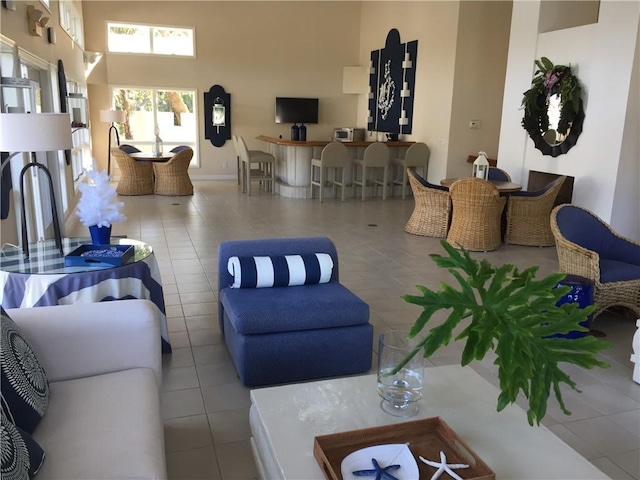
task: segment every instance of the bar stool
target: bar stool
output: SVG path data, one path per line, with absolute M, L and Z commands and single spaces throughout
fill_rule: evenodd
M 251 195 L 251 179 L 259 181 L 263 184 L 270 184 L 271 193 L 275 195 L 275 157 L 269 153 L 257 150 L 248 150 L 245 142 L 242 136 L 236 136 L 236 144 L 238 149 L 237 153 L 240 158 L 242 170 L 242 191 L 247 193 L 248 197 Z M 254 163 L 263 167 L 259 169 L 252 169 Z
M 319 202 L 322 203 L 324 186 L 327 182 L 332 185 L 334 198 L 336 197 L 338 185 L 342 189 L 341 194 L 341 201 L 345 201 L 346 167 L 348 155 L 346 146 L 342 142 L 335 141 L 328 144 L 323 148 L 319 159 L 311 159 L 311 198 L 313 198 L 313 189 L 314 185 L 319 187 Z M 329 180 L 325 177 L 326 170 L 333 167 L 333 178 Z M 314 168 L 319 168 L 319 181 L 314 180 Z M 338 180 L 338 170 L 341 169 L 341 180 Z
M 386 190 L 388 182 L 389 158 L 389 150 L 386 144 L 381 142 L 374 142 L 366 148 L 362 159 L 354 159 L 353 164 L 353 196 L 356 197 L 356 186 L 360 185 L 362 200 L 365 201 L 365 192 L 367 185 L 367 170 L 373 168 L 383 168 L 383 179 L 381 180 L 374 178 L 371 179 L 371 184 L 374 188 L 374 196 L 377 196 L 377 186 L 382 185 L 382 199 L 386 201 Z M 362 171 L 361 180 L 357 180 L 356 174 L 359 166 Z
M 391 185 L 391 195 L 393 192 L 393 185 L 402 185 L 402 199 L 406 199 L 406 190 L 409 185 L 407 175 L 407 168 L 415 169 L 417 167 L 422 167 L 422 177 L 427 179 L 427 171 L 430 155 L 430 149 L 425 143 L 417 142 L 407 149 L 406 153 L 404 158 L 394 158 L 392 161 L 392 167 L 400 167 L 402 174 L 402 178 L 393 178 Z

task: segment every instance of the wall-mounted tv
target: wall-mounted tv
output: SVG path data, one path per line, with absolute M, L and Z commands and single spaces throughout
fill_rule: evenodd
M 318 123 L 318 98 L 302 98 L 276 97 L 275 106 L 275 123 Z

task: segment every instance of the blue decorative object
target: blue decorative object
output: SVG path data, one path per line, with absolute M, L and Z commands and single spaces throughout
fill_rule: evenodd
M 372 458 L 374 469 L 366 470 L 359 470 L 352 472 L 354 476 L 375 476 L 375 480 L 380 480 L 384 479 L 393 480 L 398 480 L 398 478 L 390 474 L 388 470 L 396 470 L 400 468 L 398 464 L 385 467 L 381 467 L 375 458 Z
M 576 275 L 568 275 L 556 286 L 570 286 L 572 290 L 559 300 L 556 304 L 559 306 L 565 303 L 578 303 L 580 308 L 584 308 L 593 304 L 594 298 L 594 285 L 589 279 Z M 554 337 L 571 338 L 579 338 L 584 336 L 588 333 L 577 331 L 572 331 L 566 334 L 559 334 L 553 335 Z M 594 315 L 590 315 L 585 321 L 579 324 L 589 329 Z
M 291 140 L 293 141 L 297 141 L 301 138 L 299 136 L 300 134 L 300 129 L 295 123 L 291 128 Z
M 107 245 L 110 243 L 111 233 L 112 226 L 100 226 L 94 225 L 89 227 L 91 237 L 93 245 Z
M 304 124 L 301 124 L 300 128 L 299 126 L 299 140 L 302 141 L 306 141 L 307 135 L 307 128 Z
M 219 85 L 215 85 L 210 88 L 209 92 L 204 92 L 204 116 L 205 138 L 210 140 L 213 145 L 217 147 L 223 147 L 227 139 L 231 139 L 231 123 L 230 94 L 226 93 L 223 87 Z
M 119 266 L 126 265 L 134 257 L 135 249 L 133 245 L 92 245 L 86 244 L 80 246 L 64 257 L 66 267 L 80 266 L 92 266 L 105 268 L 111 266 Z
M 369 100 L 368 108 L 371 116 L 367 119 L 368 130 L 401 134 L 412 134 L 412 118 L 414 105 L 417 50 L 417 40 L 405 43 L 401 43 L 398 29 L 390 29 L 383 49 L 371 51 L 371 65 L 369 81 L 370 90 L 372 94 Z

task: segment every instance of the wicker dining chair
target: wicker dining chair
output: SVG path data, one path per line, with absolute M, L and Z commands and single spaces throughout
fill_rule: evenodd
M 115 147 L 111 149 L 111 154 L 116 160 L 120 173 L 120 178 L 115 191 L 120 195 L 128 195 L 128 196 L 153 194 L 154 190 L 153 167 L 151 162 L 141 161 L 137 161 L 119 148 Z
M 572 204 L 562 204 L 552 209 L 550 224 L 555 240 L 560 272 L 585 277 L 594 284 L 595 317 L 608 308 L 616 306 L 628 308 L 633 312 L 636 318 L 640 317 L 640 243 L 619 234 L 595 214 L 588 210 Z
M 498 181 L 511 182 L 512 180 L 509 174 L 504 170 L 497 167 L 489 167 L 487 178 L 489 180 Z
M 193 195 L 194 189 L 188 173 L 189 166 L 194 153 L 190 146 L 181 150 L 166 162 L 153 162 L 153 168 L 155 179 L 155 186 L 154 193 L 159 195 L 180 196 Z
M 442 238 L 446 237 L 449 226 L 451 207 L 451 197 L 447 188 L 437 185 L 431 184 L 423 178 L 412 168 L 407 168 L 406 172 L 412 191 L 415 203 L 414 210 L 410 218 L 405 227 L 405 231 L 412 234 Z
M 512 193 L 508 198 L 507 205 L 507 221 L 505 239 L 505 243 L 530 246 L 554 246 L 555 242 L 550 223 L 550 215 L 559 191 L 567 177 L 561 176 L 551 182 L 542 189 L 534 192 L 521 191 Z
M 451 185 L 450 190 L 452 202 L 452 220 L 447 236 L 447 241 L 454 246 L 461 247 L 471 251 L 488 251 L 497 249 L 501 244 L 501 222 L 502 214 L 506 201 L 506 197 L 501 197 L 497 188 L 487 180 L 471 177 L 457 180 Z

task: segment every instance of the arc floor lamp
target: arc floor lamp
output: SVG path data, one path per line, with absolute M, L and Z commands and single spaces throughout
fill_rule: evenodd
M 37 162 L 35 152 L 43 152 L 63 150 L 68 150 L 72 149 L 71 124 L 70 115 L 58 113 L 0 113 L 0 151 L 11 153 L 0 166 L 0 171 L 4 172 L 5 166 L 16 154 L 30 152 L 30 162 L 23 166 L 20 173 L 21 221 L 22 248 L 25 256 L 29 258 L 29 249 L 25 205 L 25 194 L 24 177 L 28 170 L 33 169 L 44 174 L 47 179 L 51 204 L 53 226 L 56 246 L 63 256 L 61 233 L 56 202 L 51 174 L 47 166 Z
M 119 136 L 117 128 L 114 123 L 121 123 L 125 121 L 125 112 L 122 110 L 100 110 L 100 121 L 107 123 L 111 123 L 108 133 L 108 159 L 107 172 L 110 176 L 111 162 L 111 151 L 112 131 L 115 131 L 116 141 L 118 146 L 120 145 Z

